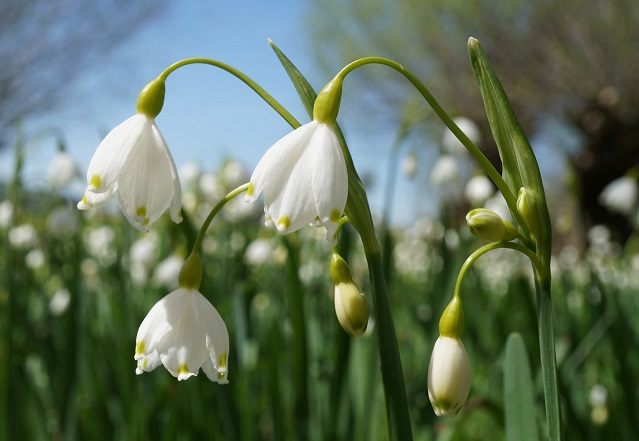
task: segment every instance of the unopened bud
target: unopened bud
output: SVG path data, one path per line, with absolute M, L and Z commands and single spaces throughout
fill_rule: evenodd
M 458 338 L 440 336 L 435 343 L 428 368 L 428 393 L 431 404 L 437 416 L 450 415 L 456 415 L 464 405 L 469 395 L 471 375 L 469 359 L 462 341 Z
M 479 238 L 490 241 L 509 241 L 515 239 L 517 232 L 514 226 L 509 222 L 504 220 L 495 212 L 491 210 L 483 208 L 470 210 L 466 217 L 467 223 L 472 234 Z
M 336 315 L 341 326 L 348 334 L 354 337 L 364 334 L 368 325 L 369 315 L 369 305 L 366 297 L 353 282 L 348 283 L 341 283 L 335 286 L 335 293 L 334 298 Z
M 539 204 L 537 192 L 529 188 L 521 187 L 518 194 L 517 203 L 517 209 L 520 215 L 533 235 L 537 236 L 539 231 L 540 223 L 537 216 L 536 205 Z

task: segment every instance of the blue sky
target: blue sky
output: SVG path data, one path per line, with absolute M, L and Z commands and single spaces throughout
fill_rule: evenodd
M 306 121 L 306 114 L 287 76 L 267 42 L 268 37 L 277 44 L 308 78 L 317 90 L 331 78 L 320 74 L 313 61 L 308 34 L 309 7 L 305 1 L 286 0 L 275 2 L 230 2 L 197 0 L 189 2 L 172 2 L 161 16 L 146 24 L 129 40 L 95 66 L 83 73 L 57 111 L 36 121 L 26 121 L 33 127 L 59 127 L 65 135 L 68 148 L 84 171 L 96 147 L 107 132 L 134 113 L 137 95 L 142 87 L 172 63 L 188 57 L 208 57 L 223 61 L 241 70 L 256 81 L 277 99 L 302 122 Z M 251 90 L 234 77 L 216 68 L 195 65 L 181 68 L 169 77 L 164 108 L 157 121 L 179 167 L 190 160 L 199 161 L 203 170 L 214 170 L 222 160 L 232 157 L 241 161 L 251 170 L 261 156 L 271 145 L 290 130 L 289 126 Z M 385 169 L 379 155 L 386 159 L 392 135 L 359 133 L 355 130 L 348 130 L 347 114 L 342 120 L 360 174 L 375 173 L 377 184 L 371 195 L 371 204 L 378 212 Z M 37 145 L 36 153 L 27 159 L 23 175 L 25 181 L 36 185 L 43 180 L 43 172 L 55 149 L 54 142 Z M 12 160 L 10 152 L 0 154 L 0 172 L 5 180 L 11 169 Z

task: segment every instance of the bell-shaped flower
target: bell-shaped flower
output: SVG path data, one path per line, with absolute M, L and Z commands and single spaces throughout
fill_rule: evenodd
M 199 373 L 200 367 L 210 380 L 222 384 L 228 383 L 227 374 L 227 362 L 229 350 L 229 337 L 225 323 L 213 305 L 198 290 L 181 287 L 167 295 L 154 305 L 141 324 L 136 337 L 135 359 L 137 363 L 136 373 L 141 374 L 152 370 L 161 364 L 178 380 L 184 380 Z
M 346 165 L 339 141 L 332 125 L 313 120 L 290 133 L 273 145 L 260 160 L 251 177 L 248 191 L 245 197 L 246 202 L 254 202 L 262 192 L 264 197 L 266 224 L 275 227 L 281 232 L 293 232 L 309 224 L 326 226 L 327 230 L 327 240 L 335 242 L 334 234 L 346 204 L 348 189 L 348 179 Z
M 449 415 L 455 415 L 459 412 L 466 402 L 470 389 L 470 365 L 468 356 L 462 341 L 458 338 L 440 336 L 435 343 L 428 369 L 428 393 L 430 401 L 437 416 Z
M 463 331 L 464 321 L 461 299 L 456 294 L 442 315 L 439 324 L 440 335 L 434 346 L 428 369 L 428 391 L 429 399 L 437 416 L 450 415 L 456 415 L 464 405 L 469 394 L 471 377 L 470 364 L 468 356 L 460 337 Z
M 160 110 L 164 95 L 164 81 L 157 79 L 147 85 L 138 98 L 138 112 L 112 130 L 99 145 L 90 162 L 87 174 L 88 186 L 82 199 L 78 204 L 79 209 L 84 210 L 101 205 L 116 193 L 120 207 L 131 224 L 138 229 L 148 231 L 149 228 L 168 208 L 173 221 L 177 223 L 181 222 L 181 189 L 176 167 L 170 151 L 155 122 L 155 118 Z

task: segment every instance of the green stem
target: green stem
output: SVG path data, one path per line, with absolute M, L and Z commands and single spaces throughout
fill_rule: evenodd
M 228 193 L 211 211 L 205 220 L 201 227 L 197 237 L 193 246 L 191 254 L 198 253 L 199 251 L 199 247 L 210 224 L 219 211 L 224 207 L 224 205 L 237 196 L 248 189 L 249 183 L 245 183 Z
M 559 398 L 556 359 L 554 343 L 553 311 L 552 309 L 550 276 L 544 278 L 540 276 L 539 272 L 535 271 L 535 282 L 537 302 L 537 311 L 538 329 L 542 375 L 547 422 L 549 430 L 549 437 L 551 441 L 558 441 L 563 440 L 563 433 L 561 421 L 561 412 Z
M 466 135 L 457 125 L 421 81 L 409 70 L 402 65 L 398 63 L 388 59 L 380 57 L 366 57 L 353 61 L 346 66 L 335 76 L 343 79 L 346 75 L 359 67 L 369 64 L 379 64 L 387 66 L 402 74 L 415 87 L 428 103 L 442 121 L 467 149 L 493 181 L 505 199 L 513 216 L 522 229 L 526 232 L 526 245 L 532 248 L 532 243 L 528 237 L 529 235 L 526 224 L 517 211 L 517 198 L 512 192 L 502 177 L 492 164 L 481 151 Z
M 490 243 L 478 249 L 467 258 L 459 272 L 454 291 L 454 296 L 457 296 L 461 288 L 461 285 L 467 272 L 476 260 L 483 255 L 491 251 L 498 249 L 512 249 L 521 252 L 530 258 L 535 269 L 540 268 L 540 264 L 536 254 L 526 247 L 524 245 L 514 242 L 499 241 Z
M 165 80 L 174 71 L 184 66 L 194 64 L 203 64 L 217 67 L 231 74 L 243 82 L 253 90 L 268 104 L 292 126 L 295 127 L 301 126 L 299 122 L 276 100 L 254 81 L 249 77 L 237 69 L 227 64 L 214 59 L 202 58 L 190 58 L 174 63 L 163 71 L 158 78 Z

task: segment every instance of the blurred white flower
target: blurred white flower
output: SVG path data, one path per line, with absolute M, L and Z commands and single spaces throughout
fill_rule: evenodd
M 13 214 L 14 210 L 12 202 L 9 200 L 3 200 L 0 204 L 0 229 L 4 229 L 8 228 L 11 224 L 13 220 Z
M 59 316 L 63 314 L 67 310 L 71 300 L 71 296 L 69 291 L 65 288 L 59 288 L 54 294 L 51 298 L 49 302 L 49 309 L 50 313 L 54 316 Z
M 176 255 L 171 255 L 160 262 L 156 267 L 152 277 L 154 283 L 168 289 L 174 289 L 178 287 L 179 275 L 185 260 L 181 257 Z
M 186 187 L 196 187 L 200 174 L 200 164 L 196 161 L 188 161 L 181 166 L 179 170 L 179 175 L 181 179 L 182 184 Z
M 512 220 L 512 216 L 506 201 L 501 193 L 497 191 L 492 197 L 485 201 L 484 208 L 491 210 L 498 214 L 503 220 L 511 222 Z
M 326 226 L 327 230 L 327 240 L 334 243 L 336 239 L 334 235 L 340 218 L 345 208 L 348 191 L 348 179 L 345 161 L 337 135 L 331 125 L 314 120 L 298 128 L 275 143 L 260 160 L 251 177 L 249 188 L 245 196 L 246 202 L 253 202 L 264 192 L 264 208 L 267 226 L 275 227 L 281 232 L 293 232 L 309 224 Z
M 465 198 L 474 206 L 478 206 L 482 204 L 492 196 L 494 192 L 494 188 L 491 180 L 483 174 L 472 176 L 472 178 L 467 182 L 465 189 Z
M 244 255 L 244 259 L 247 264 L 256 266 L 264 264 L 269 261 L 274 249 L 272 240 L 264 238 L 257 238 L 250 243 L 246 249 Z
M 107 265 L 112 264 L 116 258 L 116 252 L 113 242 L 115 238 L 115 232 L 111 226 L 104 225 L 99 227 L 88 230 L 85 234 L 85 244 L 90 254 L 98 259 L 102 264 Z
M 87 173 L 88 186 L 82 199 L 78 204 L 78 209 L 85 210 L 102 204 L 115 194 L 123 212 L 131 224 L 138 229 L 148 231 L 150 226 L 169 208 L 171 219 L 177 223 L 181 222 L 181 188 L 174 160 L 153 118 L 139 113 L 125 121 L 111 131 L 99 145 L 90 163 Z
M 248 172 L 242 163 L 235 160 L 231 160 L 226 163 L 223 168 L 221 172 L 221 178 L 229 188 L 235 188 L 245 183 L 249 180 Z
M 460 172 L 457 160 L 453 155 L 443 155 L 438 158 L 430 172 L 430 183 L 439 187 L 445 185 L 454 183 L 459 181 L 460 177 Z
M 224 188 L 217 176 L 211 173 L 203 173 L 199 179 L 199 186 L 200 190 L 204 196 L 207 200 L 216 202 L 224 197 L 226 193 Z
M 55 236 L 68 236 L 78 231 L 79 221 L 77 210 L 68 205 L 54 207 L 47 217 L 47 220 L 46 224 L 48 233 Z
M 404 160 L 402 164 L 402 171 L 406 177 L 410 178 L 414 178 L 417 168 L 417 158 L 415 153 L 411 152 L 405 156 Z
M 227 365 L 229 349 L 229 337 L 225 323 L 213 305 L 199 292 L 193 289 L 179 288 L 158 301 L 149 312 L 141 324 L 136 337 L 135 358 L 137 362 L 136 374 L 154 370 L 161 362 L 169 372 L 180 381 L 198 374 L 200 367 L 209 379 L 220 384 L 228 383 L 227 374 Z
M 589 402 L 592 407 L 598 406 L 602 406 L 606 405 L 608 393 L 606 388 L 602 384 L 598 384 L 593 386 L 590 390 L 589 395 Z
M 465 404 L 470 390 L 470 364 L 465 348 L 461 339 L 444 336 L 440 336 L 435 343 L 428 368 L 428 393 L 430 401 L 437 416 L 450 415 L 456 415 Z
M 49 165 L 46 172 L 47 181 L 51 187 L 58 189 L 66 186 L 72 182 L 75 179 L 81 176 L 80 171 L 73 157 L 69 153 L 62 151 L 58 152 Z
M 149 267 L 156 261 L 158 253 L 158 239 L 157 235 L 151 233 L 141 237 L 132 244 L 129 253 L 130 259 L 132 262 L 139 263 L 145 267 Z
M 27 223 L 14 227 L 9 230 L 8 235 L 9 242 L 12 247 L 16 249 L 25 249 L 35 247 L 38 241 L 38 237 L 37 232 L 35 228 L 32 224 Z
M 636 179 L 628 176 L 623 176 L 609 183 L 603 190 L 598 199 L 600 204 L 609 209 L 623 214 L 630 215 L 637 206 L 639 195 Z
M 465 117 L 459 117 L 452 119 L 458 126 L 474 144 L 478 144 L 481 139 L 481 134 L 477 125 L 471 120 Z M 453 133 L 446 127 L 442 140 L 442 144 L 445 151 L 451 154 L 459 154 L 466 151 L 466 149 Z
M 32 270 L 36 270 L 42 268 L 45 263 L 45 256 L 43 251 L 39 248 L 36 248 L 29 251 L 25 257 L 25 262 L 26 266 Z

